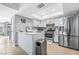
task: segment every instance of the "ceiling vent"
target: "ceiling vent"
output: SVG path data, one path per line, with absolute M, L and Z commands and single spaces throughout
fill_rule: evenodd
M 43 3 L 40 4 L 36 7 L 41 8 L 45 6 L 45 4 Z

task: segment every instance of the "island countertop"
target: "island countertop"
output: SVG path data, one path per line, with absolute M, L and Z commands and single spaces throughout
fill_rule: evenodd
M 36 44 L 36 40 L 43 39 L 44 39 L 44 34 L 43 33 L 35 32 L 19 32 L 18 35 L 18 41 L 19 47 L 21 47 L 24 51 L 25 49 L 26 53 L 28 53 L 30 55 L 35 55 L 36 49 L 35 51 Z
M 20 33 L 27 35 L 27 34 L 30 35 L 35 35 L 40 34 L 44 35 L 44 32 L 17 32 Z

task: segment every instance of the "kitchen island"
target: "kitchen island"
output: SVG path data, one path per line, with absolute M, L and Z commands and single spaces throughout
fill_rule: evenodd
M 27 54 L 31 55 L 35 55 L 36 53 L 36 40 L 43 39 L 44 39 L 44 34 L 43 33 L 33 32 L 19 32 L 18 35 L 18 43 L 19 47 L 21 47 Z

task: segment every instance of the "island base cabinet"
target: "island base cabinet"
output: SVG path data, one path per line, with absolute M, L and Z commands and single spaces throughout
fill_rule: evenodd
M 37 33 L 19 33 L 18 36 L 18 43 L 19 47 L 20 47 L 29 55 L 36 55 L 36 40 L 43 39 L 44 39 L 44 36 L 40 33 L 41 34 Z

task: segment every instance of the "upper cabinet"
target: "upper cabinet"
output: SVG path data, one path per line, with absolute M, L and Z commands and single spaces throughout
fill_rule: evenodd
M 39 27 L 40 26 L 40 22 L 37 20 L 33 20 L 33 27 Z
M 42 21 L 39 21 L 39 20 L 33 20 L 33 25 L 34 27 L 46 27 L 46 24 L 53 24 L 53 23 L 57 25 L 60 25 L 60 23 L 62 24 L 62 19 L 48 19 L 48 20 L 42 20 Z M 59 22 L 60 21 L 60 22 Z
M 42 21 L 34 20 L 33 22 L 33 26 L 36 27 L 46 27 L 46 21 Z

